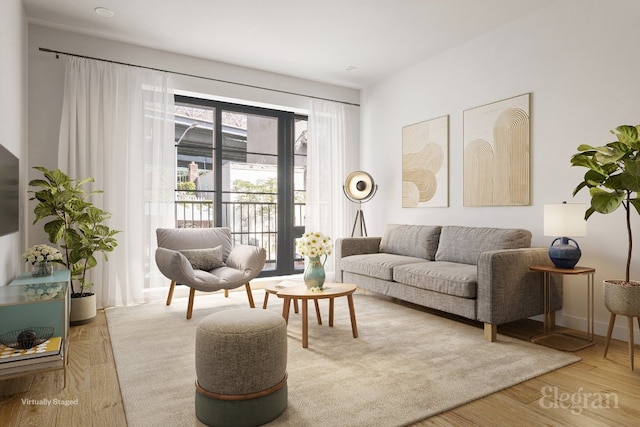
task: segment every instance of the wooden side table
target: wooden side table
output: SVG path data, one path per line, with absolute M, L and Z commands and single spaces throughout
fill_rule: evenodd
M 595 268 L 577 266 L 572 269 L 568 269 L 558 268 L 552 265 L 532 265 L 529 270 L 541 272 L 544 274 L 543 296 L 544 300 L 544 334 L 531 338 L 531 341 L 540 344 L 557 349 L 567 351 L 576 351 L 595 345 L 594 330 L 594 280 Z M 551 325 L 551 274 L 576 275 L 586 275 L 587 279 L 587 332 L 586 337 L 563 332 L 553 331 Z M 577 340 L 581 343 L 577 346 L 569 347 L 561 345 L 549 338 L 558 337 L 558 336 L 568 338 L 572 340 Z

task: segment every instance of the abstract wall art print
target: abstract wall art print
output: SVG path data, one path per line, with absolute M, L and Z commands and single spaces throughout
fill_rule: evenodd
M 463 181 L 463 205 L 468 207 L 477 206 L 530 206 L 530 93 L 466 110 L 463 114 L 463 144 L 464 148 Z
M 449 134 L 449 115 L 444 116 L 409 125 L 402 127 L 402 208 L 428 207 L 448 207 L 448 156 Z

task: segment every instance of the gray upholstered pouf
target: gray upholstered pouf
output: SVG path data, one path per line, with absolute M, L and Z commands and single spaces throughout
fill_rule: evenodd
M 210 426 L 255 426 L 264 424 L 276 418 L 286 409 L 287 403 L 286 367 L 287 357 L 287 341 L 286 324 L 283 318 L 278 314 L 264 310 L 246 308 L 221 311 L 206 317 L 199 323 L 196 333 L 196 384 L 195 407 L 197 419 Z

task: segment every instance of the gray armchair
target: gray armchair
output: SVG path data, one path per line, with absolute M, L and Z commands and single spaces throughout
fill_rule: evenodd
M 266 260 L 266 251 L 260 247 L 240 244 L 233 246 L 230 228 L 221 227 L 217 228 L 165 229 L 161 228 L 156 230 L 158 248 L 155 254 L 156 263 L 162 274 L 171 280 L 170 288 L 166 304 L 170 305 L 176 284 L 187 285 L 190 289 L 186 319 L 192 318 L 193 302 L 196 290 L 210 292 L 224 289 L 226 298 L 229 289 L 245 286 L 250 306 L 255 307 L 249 282 L 261 272 Z

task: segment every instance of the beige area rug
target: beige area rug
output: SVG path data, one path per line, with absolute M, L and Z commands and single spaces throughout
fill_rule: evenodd
M 328 302 L 320 301 L 323 325 L 316 324 L 312 303 L 309 307 L 309 348 L 301 349 L 301 318 L 292 309 L 288 329 L 288 406 L 285 412 L 268 426 L 399 426 L 415 422 L 580 360 L 576 356 L 501 335 L 495 343 L 486 342 L 480 328 L 420 311 L 371 295 L 356 293 L 354 297 L 359 337 L 352 338 L 346 297 L 336 299 L 334 328 L 328 327 Z M 171 307 L 159 302 L 132 307 L 107 310 L 107 317 L 126 414 L 129 426 L 201 426 L 194 413 L 194 354 L 195 328 L 200 320 L 212 312 L 248 306 L 245 292 L 232 292 L 226 300 L 222 294 L 196 295 L 192 320 L 185 320 L 187 300 L 175 297 Z M 268 310 L 281 311 L 282 301 L 271 295 Z M 253 295 L 261 307 L 263 294 L 259 289 Z

